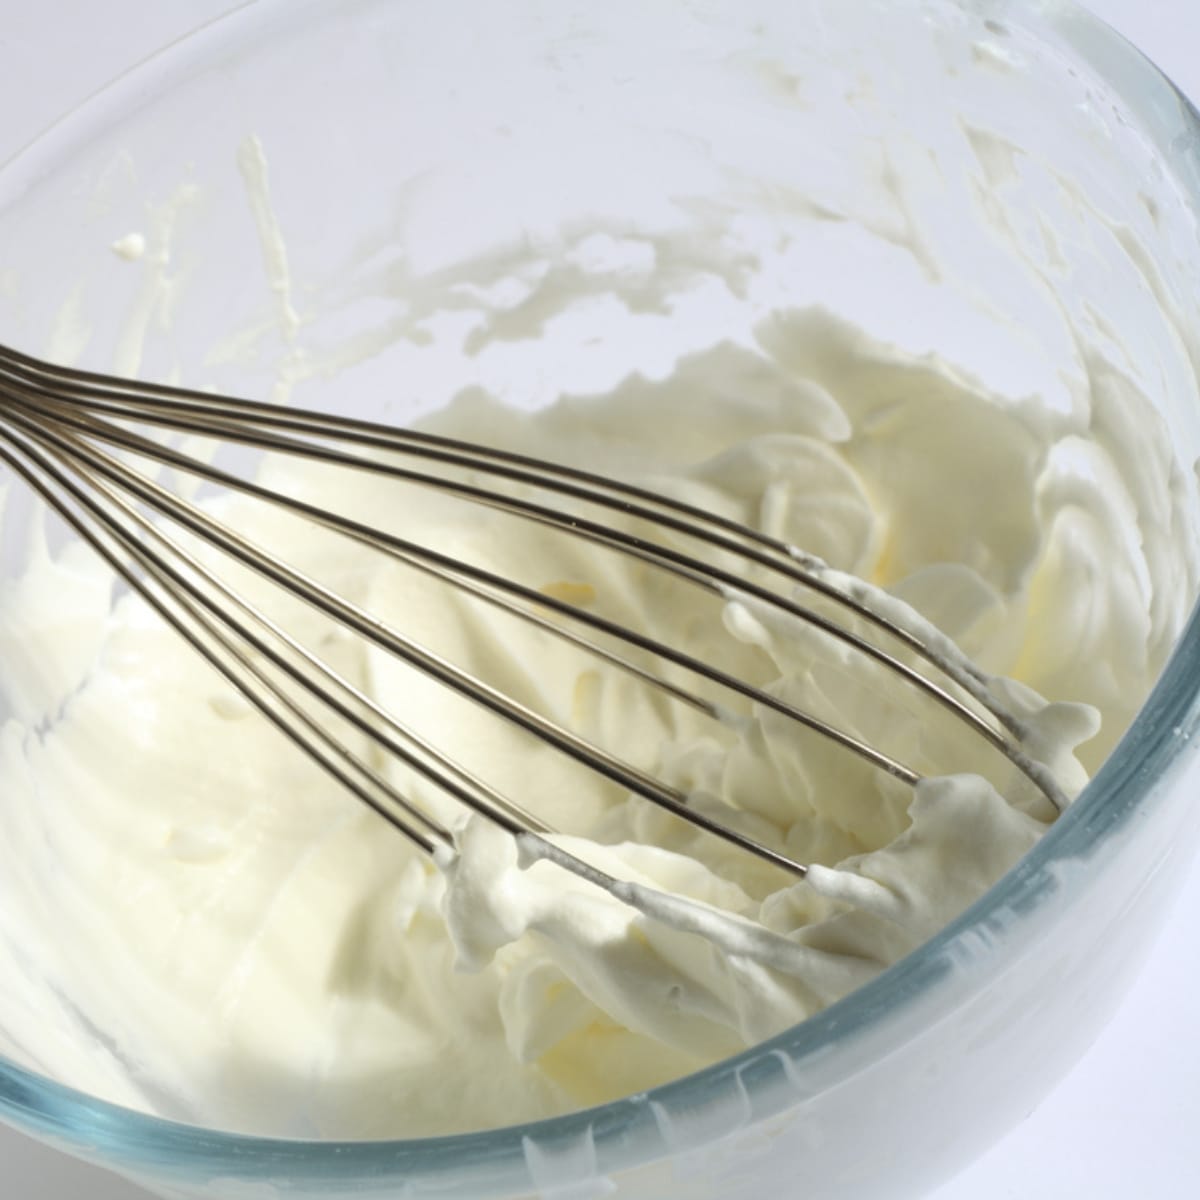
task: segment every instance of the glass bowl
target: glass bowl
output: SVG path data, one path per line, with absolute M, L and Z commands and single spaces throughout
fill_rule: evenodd
M 289 378 L 296 401 L 406 421 L 443 401 L 447 380 L 397 390 L 391 325 L 410 301 L 380 280 L 444 280 L 455 264 L 516 240 L 545 245 L 570 228 L 692 230 L 712 218 L 855 222 L 909 242 L 914 258 L 990 286 L 994 235 L 962 197 L 983 197 L 1039 263 L 1054 300 L 1101 340 L 1116 328 L 1155 370 L 1154 399 L 1184 465 L 1199 453 L 1200 119 L 1174 87 L 1120 38 L 1070 3 L 922 0 L 633 4 L 262 0 L 174 45 L 100 93 L 0 171 L 0 300 L 8 340 L 26 350 L 263 396 Z M 1088 1047 L 1131 979 L 1195 844 L 1200 815 L 1192 801 L 1200 682 L 1200 626 L 1192 616 L 1155 688 L 1082 797 L 1017 868 L 928 945 L 829 1010 L 746 1053 L 650 1092 L 535 1124 L 436 1139 L 331 1143 L 263 1138 L 170 1122 L 83 1093 L 32 1071 L 7 1030 L 0 1068 L 0 1115 L 20 1129 L 170 1197 L 707 1197 L 920 1195 L 958 1171 L 1025 1115 Z M 0 528 L 4 580 L 19 568 L 34 504 L 17 491 L 8 497 Z M 1172 501 L 1182 541 L 1194 554 L 1199 525 L 1194 483 Z M 940 154 L 974 193 L 934 184 L 925 166 Z M 270 171 L 270 201 L 251 214 L 242 180 Z M 1031 321 L 1027 293 L 988 293 L 1015 319 Z M 350 344 L 337 373 L 311 370 L 313 353 Z M 298 353 L 293 313 L 304 313 L 306 356 Z M 247 349 L 229 340 L 247 327 L 259 330 Z

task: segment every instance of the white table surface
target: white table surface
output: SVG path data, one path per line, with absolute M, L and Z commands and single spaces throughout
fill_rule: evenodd
M 955 1181 L 937 1192 L 933 1200 L 1042 1200 L 1046 1198 L 1105 1200 L 1196 1200 L 1200 1192 L 1200 869 L 1195 869 L 1143 975 L 1115 1020 L 1069 1078 L 1017 1129 Z M 120 71 L 202 23 L 240 5 L 230 0 L 45 0 L 39 3 L 0 0 L 0 161 Z M 74 1161 L 0 1126 L 0 1196 L 7 1200 L 145 1200 L 145 1193 L 120 1179 Z M 1088 0 L 1088 5 L 1143 49 L 1194 98 L 1200 99 L 1200 0 Z

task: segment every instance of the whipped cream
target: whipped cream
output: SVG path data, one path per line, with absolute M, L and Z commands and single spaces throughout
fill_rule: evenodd
M 379 616 L 512 695 L 621 754 L 812 869 L 798 881 L 624 792 L 297 605 L 288 624 L 391 712 L 561 831 L 549 843 L 622 882 L 608 892 L 562 868 L 550 847 L 515 840 L 394 767 L 391 780 L 459 831 L 459 852 L 435 864 L 341 792 L 133 597 L 112 598 L 111 580 L 79 547 L 36 550 L 25 578 L 0 601 L 7 688 L 19 714 L 0 731 L 0 774 L 4 787 L 0 924 L 9 979 L 4 1020 L 21 1056 L 55 1078 L 124 1103 L 217 1126 L 277 1134 L 352 1137 L 437 1134 L 533 1119 L 647 1088 L 754 1044 L 838 999 L 917 947 L 1007 872 L 1054 818 L 1043 797 L 976 737 L 821 635 L 733 597 L 717 598 L 652 576 L 636 561 L 507 517 L 388 482 L 274 460 L 261 478 L 623 621 L 820 712 L 916 766 L 927 777 L 913 789 L 766 712 L 716 722 L 397 563 L 238 498 L 213 503 L 216 514 Z M 930 621 L 999 678 L 992 684 L 1033 729 L 1027 746 L 1074 794 L 1113 743 L 1160 667 L 1170 624 L 1155 625 L 1124 462 L 1077 417 L 997 396 L 948 366 L 879 342 L 827 312 L 782 312 L 749 344 L 720 343 L 680 359 L 671 371 L 520 414 L 476 391 L 428 420 L 427 427 L 627 477 L 770 532 L 885 590 L 906 622 Z M 1125 567 L 1093 572 L 1081 588 L 1079 560 Z

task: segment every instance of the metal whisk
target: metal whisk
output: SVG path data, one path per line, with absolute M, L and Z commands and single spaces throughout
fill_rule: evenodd
M 340 625 L 639 796 L 800 877 L 808 868 L 690 804 L 688 795 L 519 702 L 295 569 L 274 551 L 255 544 L 156 478 L 161 466 L 280 507 L 434 577 L 561 639 L 720 721 L 722 706 L 609 647 L 627 647 L 798 723 L 911 786 L 920 781 L 918 771 L 812 713 L 664 642 L 535 588 L 264 486 L 250 471 L 241 476 L 151 436 L 154 430 L 195 435 L 432 488 L 616 551 L 726 600 L 743 600 L 806 623 L 893 673 L 903 684 L 941 706 L 1008 759 L 1061 812 L 1067 800 L 1049 769 L 1023 751 L 1024 724 L 989 691 L 987 677 L 944 640 L 895 619 L 865 586 L 851 586 L 817 558 L 732 520 L 655 492 L 535 458 L 416 431 L 58 367 L 0 347 L 0 458 L 21 477 L 238 691 L 342 785 L 427 853 L 451 850 L 454 834 L 399 791 L 379 770 L 337 738 L 298 696 L 351 724 L 381 753 L 393 756 L 463 804 L 528 842 L 550 832 L 540 819 L 409 729 L 238 592 L 171 531 L 172 526 L 306 602 Z M 807 593 L 933 667 L 934 678 L 807 602 Z M 603 883 L 600 873 L 557 851 L 553 857 Z M 470 471 L 469 477 L 438 474 L 446 467 Z M 665 544 L 664 531 L 690 548 Z M 154 469 L 131 467 L 130 453 Z

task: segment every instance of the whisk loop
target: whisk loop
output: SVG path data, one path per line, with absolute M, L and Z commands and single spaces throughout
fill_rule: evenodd
M 725 707 L 628 655 L 637 652 L 798 724 L 909 786 L 921 781 L 918 771 L 844 729 L 662 640 L 513 579 L 277 490 L 158 440 L 153 431 L 192 435 L 430 488 L 626 555 L 725 602 L 738 601 L 803 623 L 891 673 L 903 685 L 951 714 L 1028 778 L 1057 812 L 1067 801 L 1050 770 L 1023 751 L 1024 724 L 990 691 L 987 678 L 944 639 L 897 618 L 864 587 L 849 588 L 818 559 L 741 523 L 662 494 L 565 465 L 423 432 L 92 373 L 49 364 L 0 346 L 0 458 L 255 707 L 345 788 L 428 854 L 450 852 L 454 834 L 410 799 L 309 709 L 335 714 L 375 748 L 530 845 L 553 832 L 540 819 L 408 727 L 304 645 L 187 547 L 189 538 L 239 564 L 353 633 L 636 795 L 797 876 L 808 867 L 703 811 L 683 792 L 513 698 L 308 576 L 156 478 L 160 468 L 262 501 L 368 547 L 551 635 L 718 721 L 729 719 Z M 552 857 L 612 891 L 617 881 L 555 847 Z M 847 614 L 844 623 L 798 598 L 804 593 Z M 868 639 L 855 626 L 867 626 L 898 647 L 895 653 Z M 931 668 L 941 683 L 898 657 L 909 652 Z M 154 465 L 154 472 L 129 465 L 129 456 Z M 438 474 L 447 467 L 468 475 Z

